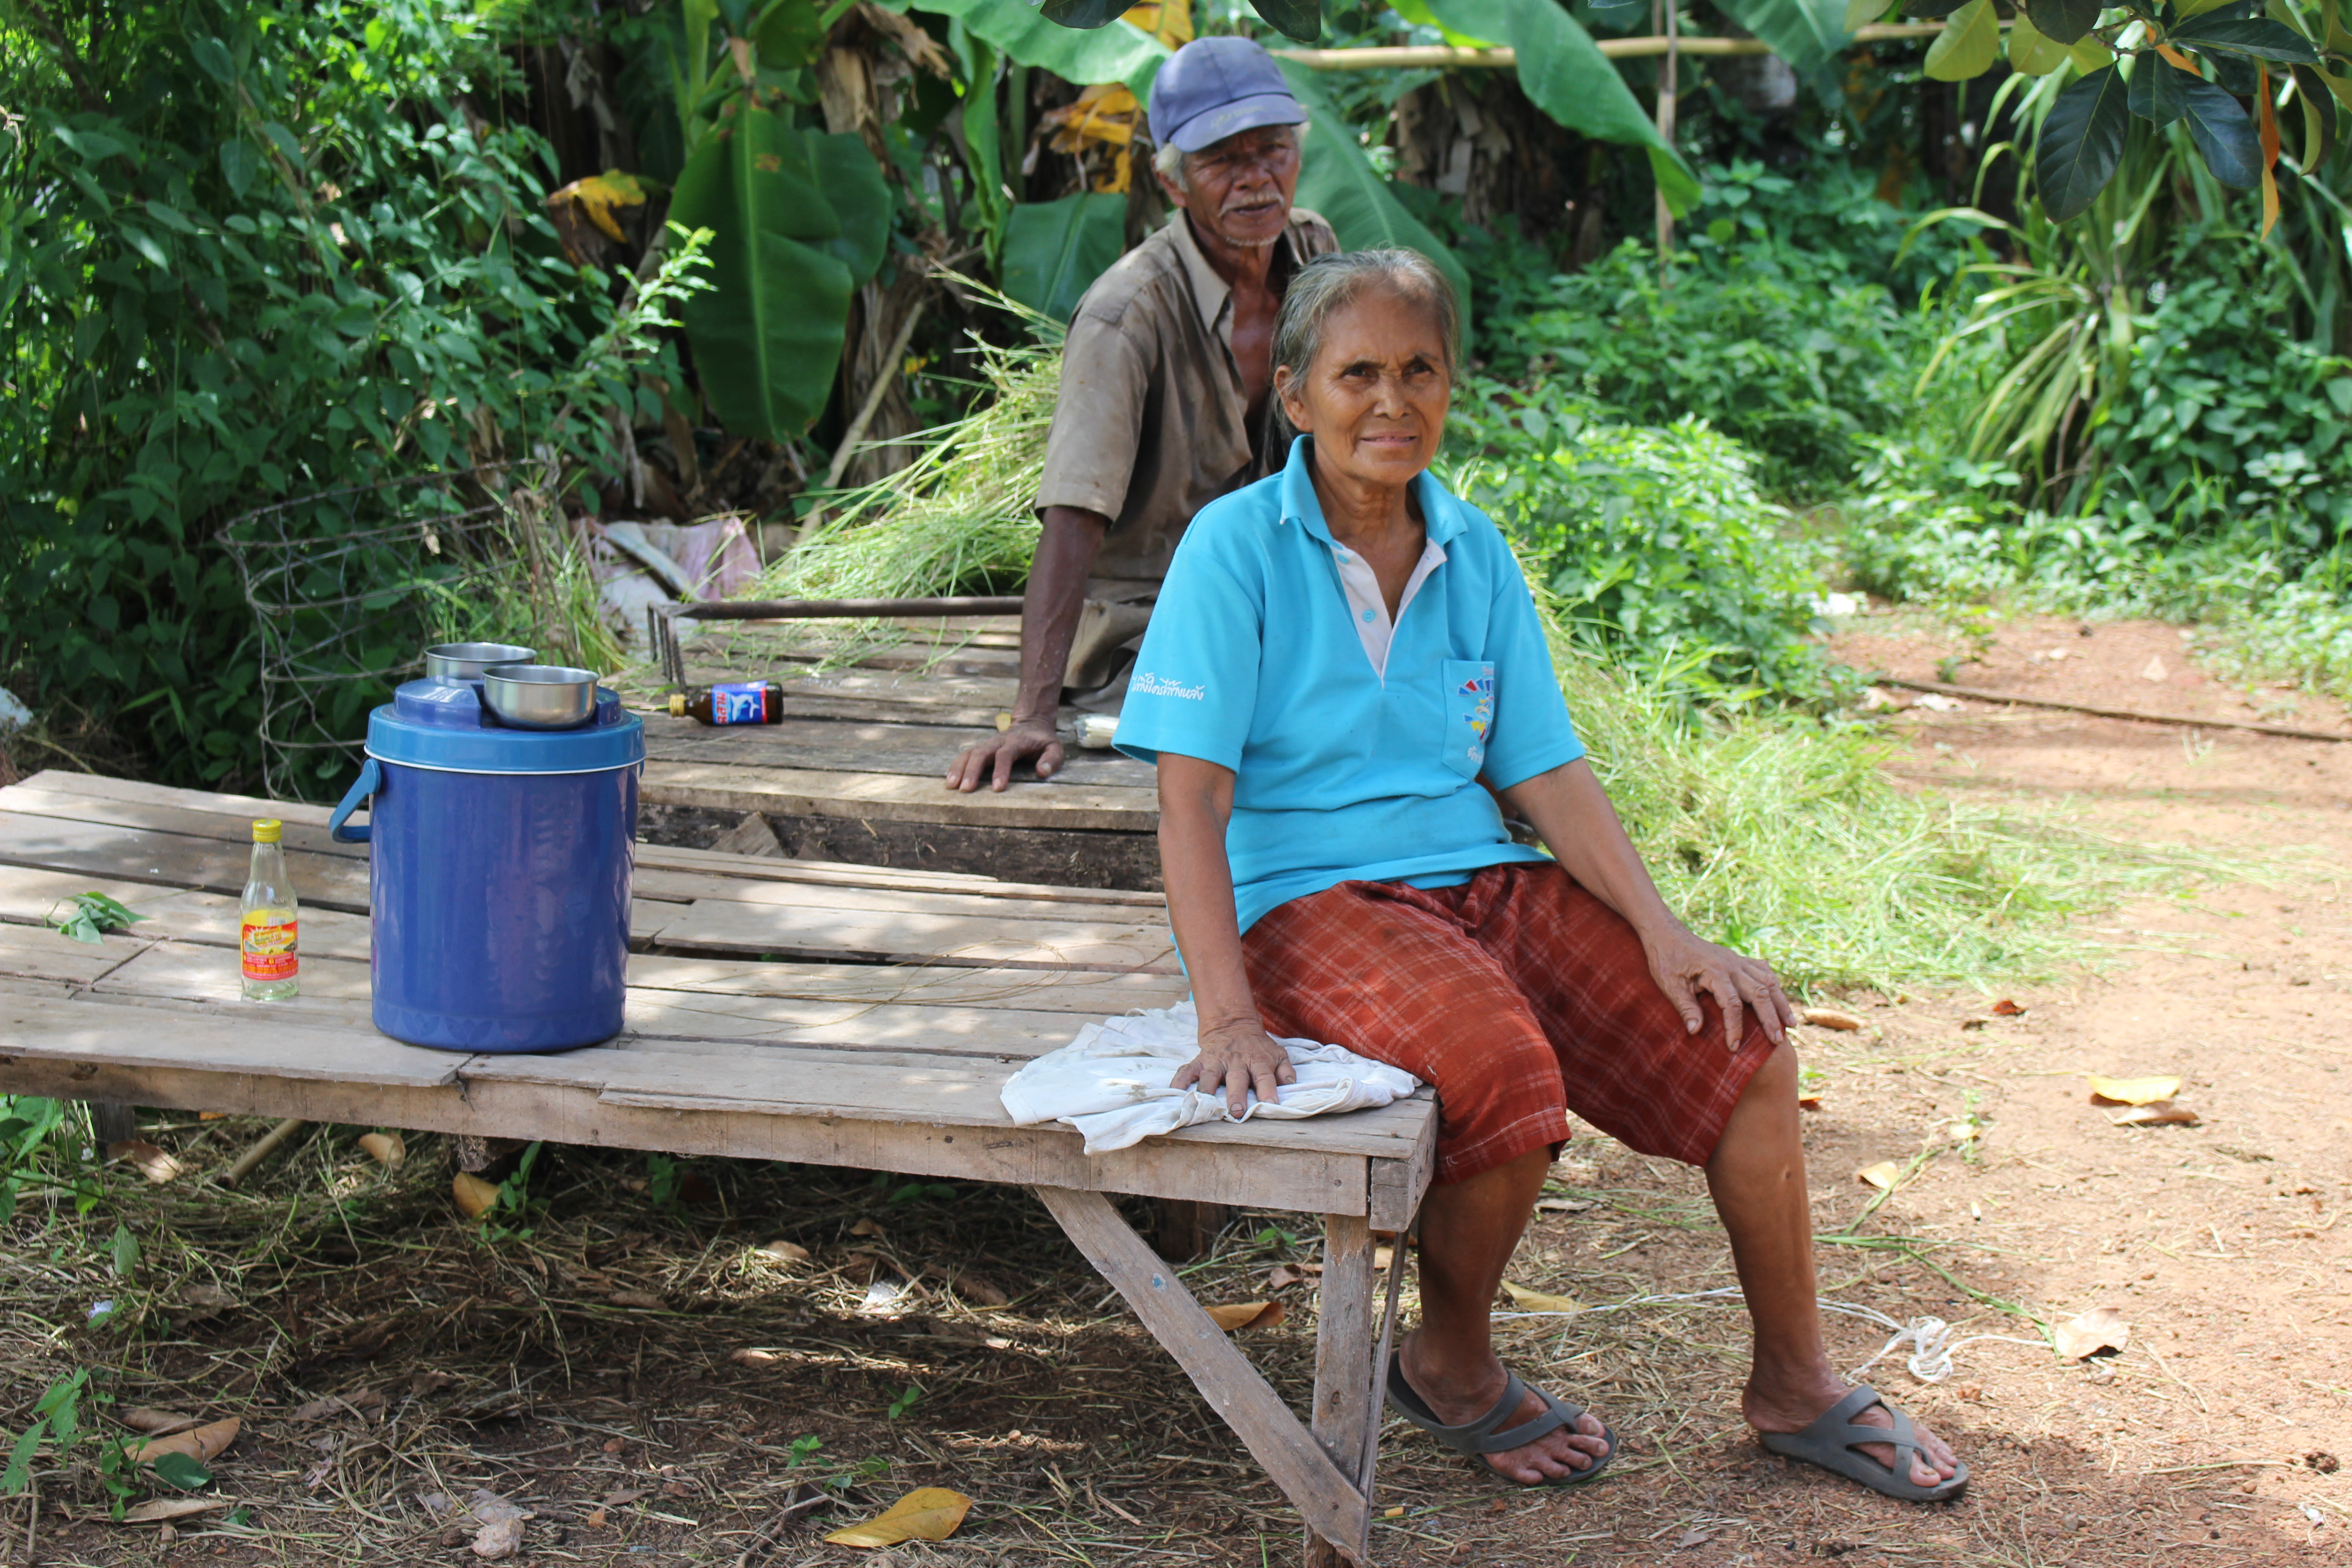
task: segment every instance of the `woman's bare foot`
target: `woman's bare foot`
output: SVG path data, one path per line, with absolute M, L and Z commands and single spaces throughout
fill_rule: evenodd
M 1419 1334 L 1413 1334 L 1400 1348 L 1405 1380 L 1433 1415 L 1447 1425 L 1466 1425 L 1485 1415 L 1503 1394 L 1509 1374 L 1490 1353 L 1480 1366 L 1452 1368 L 1437 1365 L 1424 1355 Z M 1589 1412 L 1573 1422 L 1520 1447 L 1481 1457 L 1499 1474 L 1520 1484 L 1532 1486 L 1571 1478 L 1588 1469 L 1610 1451 L 1605 1426 Z M 1547 1409 L 1542 1400 L 1530 1391 L 1518 1409 L 1498 1430 L 1536 1419 Z
M 1853 1386 L 1822 1365 L 1807 1375 L 1773 1375 L 1759 1367 L 1753 1373 L 1742 1396 L 1743 1414 L 1752 1428 L 1759 1432 L 1792 1434 L 1803 1431 L 1851 1392 Z M 1959 1461 L 1946 1441 L 1914 1417 L 1914 1430 L 1922 1450 L 1911 1458 L 1908 1479 L 1917 1486 L 1933 1489 L 1957 1475 Z M 1885 1407 L 1874 1405 L 1853 1416 L 1854 1424 L 1892 1428 L 1893 1417 Z M 1894 1445 L 1864 1444 L 1860 1450 L 1891 1469 L 1899 1462 Z

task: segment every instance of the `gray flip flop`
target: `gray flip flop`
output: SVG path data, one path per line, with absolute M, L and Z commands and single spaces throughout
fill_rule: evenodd
M 1803 1430 L 1793 1434 L 1764 1433 L 1759 1435 L 1767 1450 L 1818 1466 L 1896 1500 L 1918 1502 L 1941 1502 L 1958 1496 L 1967 1486 L 1969 1471 L 1962 1461 L 1951 1479 L 1933 1488 L 1921 1487 L 1908 1479 L 1911 1457 L 1923 1451 L 1913 1421 L 1867 1385 L 1859 1385 Z M 1853 1418 L 1874 1405 L 1885 1409 L 1893 1419 L 1893 1429 L 1856 1423 Z M 1897 1463 L 1893 1468 L 1860 1450 L 1864 1444 L 1891 1444 L 1897 1451 Z
M 1507 1374 L 1506 1388 L 1487 1414 L 1465 1425 L 1446 1425 L 1409 1385 L 1402 1373 L 1401 1352 L 1391 1356 L 1387 1376 L 1387 1403 L 1391 1409 L 1451 1448 L 1468 1455 L 1484 1456 L 1520 1447 L 1560 1428 L 1570 1426 L 1587 1411 L 1559 1400 L 1541 1388 L 1531 1389 L 1515 1374 Z M 1604 1422 L 1602 1430 L 1609 1448 L 1588 1468 L 1570 1477 L 1531 1484 L 1564 1488 L 1582 1486 L 1601 1475 L 1618 1452 L 1618 1442 Z M 1532 1391 L 1547 1406 L 1543 1414 L 1517 1426 L 1497 1430 L 1518 1408 Z

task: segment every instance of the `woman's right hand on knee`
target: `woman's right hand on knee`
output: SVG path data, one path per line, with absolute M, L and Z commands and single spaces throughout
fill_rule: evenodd
M 1197 1087 L 1202 1093 L 1224 1093 L 1230 1115 L 1239 1120 L 1246 1108 L 1248 1095 L 1253 1089 L 1262 1101 L 1276 1100 L 1279 1086 L 1297 1082 L 1297 1073 L 1285 1050 L 1255 1018 L 1201 1026 L 1199 1037 L 1200 1055 L 1177 1071 L 1171 1084 L 1178 1089 Z

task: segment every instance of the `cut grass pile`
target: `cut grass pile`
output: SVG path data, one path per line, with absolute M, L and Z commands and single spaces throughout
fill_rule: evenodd
M 1034 340 L 1013 347 L 980 343 L 990 396 L 964 420 L 898 440 L 920 452 L 914 464 L 869 486 L 824 497 L 823 514 L 744 596 L 824 598 L 909 597 L 1015 592 L 1025 578 L 1040 529 L 1031 506 L 1042 476 L 1045 437 L 1053 416 L 1060 366 L 1059 324 L 1023 310 Z
M 1882 990 L 2043 976 L 2101 954 L 2083 931 L 2083 917 L 2205 868 L 2193 854 L 2129 845 L 2072 826 L 2063 807 L 2014 815 L 1895 785 L 1884 768 L 1895 745 L 1867 727 L 1785 718 L 1719 717 L 1695 710 L 1666 689 L 1591 662 L 1556 638 L 1564 692 L 1596 768 L 1668 903 L 1700 934 L 1769 960 L 1793 988 Z

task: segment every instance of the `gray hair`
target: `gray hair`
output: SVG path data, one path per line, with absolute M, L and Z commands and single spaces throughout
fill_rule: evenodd
M 1304 375 L 1319 352 L 1326 329 L 1334 316 L 1373 289 L 1383 288 L 1424 309 L 1440 332 L 1449 378 L 1457 372 L 1462 309 L 1452 283 L 1434 264 L 1418 252 L 1401 247 L 1327 254 L 1306 263 L 1289 281 L 1275 326 L 1272 358 L 1275 367 L 1289 366 L 1295 375 Z
M 1164 177 L 1179 190 L 1189 192 L 1188 161 L 1192 156 L 1171 143 L 1156 147 L 1152 155 L 1151 167 L 1156 174 Z M 1276 128 L 1286 131 L 1293 148 L 1303 148 L 1302 128 L 1298 125 Z

